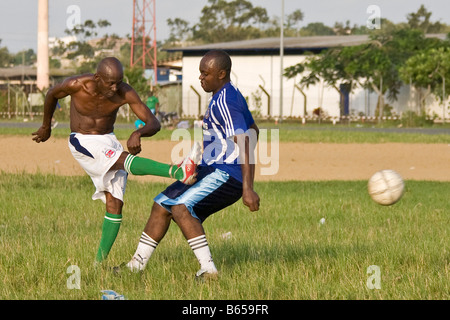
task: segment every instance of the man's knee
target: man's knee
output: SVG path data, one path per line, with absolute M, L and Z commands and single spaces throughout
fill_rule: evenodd
M 184 204 L 179 204 L 181 205 L 176 205 L 172 206 L 171 211 L 172 211 L 172 215 L 175 220 L 189 216 L 191 216 L 191 215 L 189 211 Z
M 106 211 L 111 214 L 121 214 L 122 212 L 123 202 L 120 200 L 112 196 L 110 193 L 106 192 L 105 191 L 106 201 Z
M 166 209 L 160 205 L 158 203 L 154 202 L 151 211 L 151 215 L 159 216 L 163 216 L 167 217 L 172 218 L 172 213 L 170 212 Z

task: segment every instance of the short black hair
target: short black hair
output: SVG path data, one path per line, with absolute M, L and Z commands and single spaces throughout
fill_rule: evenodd
M 204 56 L 205 57 L 209 57 L 214 58 L 218 68 L 221 70 L 225 70 L 227 74 L 227 76 L 229 76 L 231 72 L 232 62 L 230 57 L 229 54 L 222 50 L 212 50 L 207 52 Z

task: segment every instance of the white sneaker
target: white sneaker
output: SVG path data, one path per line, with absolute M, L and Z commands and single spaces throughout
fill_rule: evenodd
M 178 180 L 183 183 L 189 185 L 193 184 L 196 180 L 196 169 L 201 160 L 202 153 L 202 149 L 199 142 L 195 142 L 192 148 L 190 153 L 178 166 L 178 168 L 173 175 L 174 176 L 177 171 L 181 169 L 184 175 L 182 179 Z

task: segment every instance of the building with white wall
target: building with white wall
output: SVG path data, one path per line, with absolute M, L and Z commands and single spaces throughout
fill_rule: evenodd
M 280 52 L 280 38 L 266 38 L 251 40 L 219 43 L 181 48 L 168 49 L 168 51 L 179 51 L 183 52 L 182 65 L 182 106 L 183 116 L 196 117 L 203 114 L 207 108 L 210 95 L 204 92 L 200 85 L 199 76 L 199 64 L 202 57 L 207 51 L 214 49 L 224 50 L 230 54 L 233 62 L 231 80 L 248 100 L 250 110 L 254 111 L 259 110 L 262 116 L 274 118 L 283 117 L 311 117 L 314 109 L 321 108 L 329 118 L 340 119 L 340 94 L 336 89 L 322 83 L 306 88 L 298 87 L 300 75 L 293 79 L 283 78 L 282 86 L 283 92 L 282 99 L 280 99 L 281 75 Z M 326 49 L 334 47 L 359 45 L 369 41 L 368 35 L 352 35 L 348 36 L 322 36 L 295 38 L 284 38 L 283 68 L 295 65 L 305 60 L 306 54 L 316 54 Z M 374 93 L 361 88 L 355 88 L 348 98 L 348 114 L 357 116 L 362 113 L 367 117 L 374 117 L 378 96 Z M 418 108 L 417 94 L 408 86 L 404 86 L 401 90 L 397 101 L 389 101 L 386 97 L 385 102 L 392 105 L 396 114 L 409 110 L 417 112 Z M 436 113 L 441 119 L 443 115 L 443 108 L 434 97 L 430 97 L 427 102 L 429 114 Z

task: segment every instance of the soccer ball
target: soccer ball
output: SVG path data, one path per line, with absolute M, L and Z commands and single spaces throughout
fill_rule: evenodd
M 402 178 L 398 173 L 393 170 L 382 170 L 377 172 L 369 179 L 368 184 L 368 192 L 370 196 L 376 203 L 387 206 L 395 203 L 400 200 L 403 194 L 404 190 L 404 182 Z

